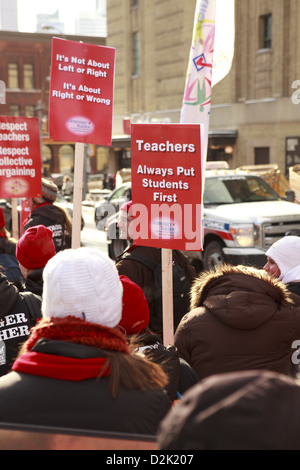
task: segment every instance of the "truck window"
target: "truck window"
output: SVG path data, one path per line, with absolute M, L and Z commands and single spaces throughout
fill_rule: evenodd
M 205 180 L 204 199 L 204 204 L 228 204 L 241 203 L 265 201 L 276 200 L 280 200 L 280 198 L 266 182 L 261 178 L 254 176 L 228 177 L 217 176 L 219 177 L 208 178 Z
M 231 195 L 227 188 L 221 179 L 213 178 L 207 178 L 205 181 L 204 193 L 203 200 L 204 204 L 229 204 L 233 202 Z

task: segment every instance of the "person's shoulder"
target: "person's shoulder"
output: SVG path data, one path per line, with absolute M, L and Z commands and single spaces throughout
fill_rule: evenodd
M 116 258 L 116 263 L 118 263 L 122 261 L 126 261 L 126 259 L 131 258 L 131 253 L 133 258 L 137 255 L 141 255 L 155 260 L 156 261 L 160 262 L 161 252 L 162 251 L 158 248 L 154 247 L 148 247 L 139 245 L 135 245 L 131 244 L 127 246 L 125 250 L 119 255 Z M 135 261 L 134 259 L 131 260 Z
M 143 255 L 152 258 L 150 259 L 160 260 L 161 258 L 161 249 L 156 247 L 151 247 L 145 246 L 138 245 L 134 246 L 134 251 Z
M 190 310 L 181 319 L 176 331 L 175 336 L 180 330 L 180 334 L 188 331 L 193 332 L 200 324 L 202 325 L 214 319 L 213 315 L 211 315 L 209 311 L 204 306 L 200 306 Z

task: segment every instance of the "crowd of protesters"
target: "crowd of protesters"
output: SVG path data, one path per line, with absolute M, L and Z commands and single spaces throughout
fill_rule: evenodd
M 189 291 L 180 315 L 175 318 L 174 344 L 164 345 L 161 320 L 157 321 L 157 304 L 154 300 L 157 288 L 152 269 L 126 254 L 135 251 L 160 262 L 161 249 L 134 245 L 129 237 L 129 245 L 115 262 L 98 250 L 85 247 L 71 248 L 71 220 L 54 204 L 58 189 L 52 182 L 42 179 L 42 196 L 31 199 L 31 212 L 18 240 L 12 239 L 6 229 L 3 215 L 0 211 L 0 250 L 9 257 L 0 258 L 0 422 L 70 428 L 91 431 L 99 430 L 156 436 L 159 449 L 196 450 L 217 449 L 300 449 L 299 433 L 300 429 L 300 389 L 293 345 L 300 337 L 300 237 L 285 236 L 267 251 L 265 269 L 225 264 L 196 274 L 184 254 L 176 251 L 172 266 L 180 265 L 189 284 Z M 132 202 L 121 207 L 120 230 L 127 231 L 132 217 Z M 17 269 L 12 272 L 11 259 Z

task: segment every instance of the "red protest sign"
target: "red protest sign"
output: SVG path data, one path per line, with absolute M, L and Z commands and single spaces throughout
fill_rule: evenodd
M 132 231 L 134 244 L 164 248 L 194 251 L 202 249 L 202 231 L 201 227 L 202 211 L 201 199 L 202 195 L 202 182 L 201 161 L 202 149 L 201 128 L 200 124 L 131 124 L 132 164 L 132 193 L 134 221 L 132 223 Z
M 15 117 L 7 116 L 0 116 L 0 197 L 5 198 L 11 198 L 32 197 L 41 195 L 41 177 L 42 173 L 41 166 L 40 139 L 39 123 L 38 118 Z
M 49 105 L 49 136 L 58 141 L 72 141 L 107 146 L 111 146 L 112 132 L 112 121 L 114 82 L 115 49 L 111 48 L 66 40 L 57 38 L 52 38 L 52 52 Z
M 20 203 L 21 203 L 20 222 L 20 228 L 21 233 L 23 233 L 23 229 L 26 222 L 31 212 L 29 201 L 28 199 L 21 199 Z

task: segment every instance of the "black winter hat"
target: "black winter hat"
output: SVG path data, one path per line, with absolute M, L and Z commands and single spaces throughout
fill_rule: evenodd
M 297 381 L 284 375 L 269 371 L 242 371 L 211 376 L 203 380 L 186 392 L 180 402 L 174 406 L 162 421 L 157 435 L 158 445 L 161 450 L 300 450 L 300 387 Z
M 37 204 L 40 204 L 46 201 L 49 202 L 53 203 L 56 199 L 57 197 L 58 189 L 57 185 L 53 182 L 45 178 L 42 178 L 42 197 L 35 197 L 34 200 Z

